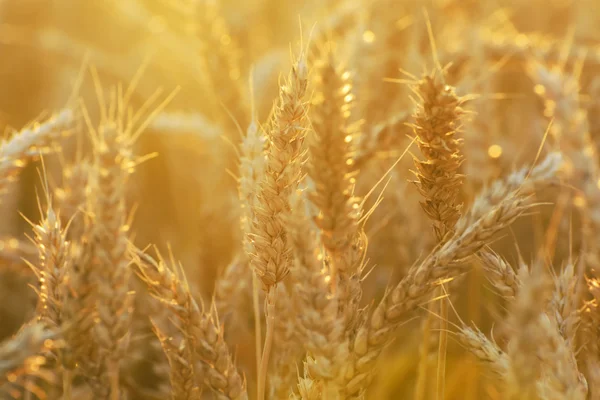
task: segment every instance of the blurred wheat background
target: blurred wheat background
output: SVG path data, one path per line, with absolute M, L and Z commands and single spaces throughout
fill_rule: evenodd
M 0 397 L 8 399 L 198 399 L 202 398 L 401 399 L 600 399 L 600 283 L 600 157 L 600 2 L 593 0 L 244 0 L 0 0 L 0 125 L 5 133 L 0 154 L 0 339 Z

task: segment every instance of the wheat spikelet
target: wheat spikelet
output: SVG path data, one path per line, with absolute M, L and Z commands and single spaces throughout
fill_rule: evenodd
M 480 192 L 475 199 L 471 207 L 458 224 L 460 229 L 464 229 L 467 225 L 471 224 L 498 204 L 512 192 L 517 190 L 524 196 L 534 194 L 534 189 L 558 183 L 559 173 L 561 176 L 564 168 L 564 156 L 559 152 L 551 152 L 533 167 L 524 167 L 513 172 L 504 179 L 494 181 L 494 182 Z
M 86 199 L 86 188 L 88 185 L 88 177 L 90 173 L 91 163 L 87 160 L 79 160 L 78 162 L 68 165 L 63 168 L 63 182 L 62 186 L 55 189 L 54 196 L 56 206 L 61 212 L 62 217 L 67 221 L 71 221 L 69 227 L 69 237 L 74 238 L 80 238 L 84 232 L 84 226 L 83 218 L 80 214 L 85 207 Z
M 561 334 L 559 326 L 548 315 L 544 314 L 540 319 L 539 325 L 544 334 L 541 338 L 541 355 L 541 360 L 543 364 L 541 376 L 537 383 L 537 391 L 542 399 L 586 399 L 588 390 L 587 382 L 584 376 L 578 370 L 576 359 L 572 347 L 569 343 Z
M 479 255 L 483 265 L 484 270 L 488 273 L 488 278 L 500 295 L 509 300 L 513 300 L 518 292 L 521 282 L 514 269 L 507 261 L 494 252 L 489 250 L 487 251 L 482 251 Z
M 228 264 L 215 283 L 215 303 L 220 315 L 230 320 L 234 323 L 238 323 L 244 318 L 243 313 L 247 308 L 247 304 L 251 297 L 252 288 L 251 283 L 251 273 L 248 262 L 242 258 L 244 256 L 237 256 L 233 261 Z
M 465 348 L 476 356 L 479 361 L 483 363 L 503 380 L 507 377 L 510 367 L 510 361 L 507 354 L 492 340 L 488 339 L 483 333 L 476 328 L 462 326 L 456 334 L 458 340 Z
M 576 336 L 577 330 L 580 323 L 580 313 L 577 295 L 577 276 L 575 273 L 575 265 L 570 261 L 560 272 L 558 275 L 553 277 L 554 289 L 549 304 L 548 314 L 556 325 L 556 328 L 571 350 L 575 350 Z
M 1 356 L 11 370 L 0 381 L 0 398 L 19 400 L 166 399 L 347 399 L 428 398 L 473 400 L 511 398 L 577 400 L 600 398 L 600 208 L 598 137 L 599 7 L 598 2 L 510 1 L 504 7 L 491 0 L 431 1 L 424 10 L 418 0 L 336 0 L 300 2 L 209 0 L 123 0 L 104 2 L 33 1 L 0 3 L 1 84 L 0 123 L 8 133 L 0 145 L 0 206 L 0 337 L 8 337 L 27 320 L 57 329 L 47 343 L 26 339 Z M 83 140 L 62 140 L 62 135 L 78 128 L 79 109 L 68 108 L 79 101 L 86 129 Z M 151 111 L 162 90 L 181 89 L 171 105 Z M 40 110 L 56 110 L 57 121 L 43 114 L 19 133 L 6 127 L 20 126 Z M 48 184 L 39 185 L 33 164 L 42 153 Z M 150 242 L 171 256 L 167 260 L 138 250 Z M 302 55 L 290 64 L 287 49 L 300 38 Z M 406 72 L 429 67 L 432 54 L 436 70 L 415 78 Z M 36 210 L 36 189 L 54 193 Z M 128 89 L 110 86 L 131 79 Z M 97 99 L 99 110 L 85 109 Z M 525 259 L 538 260 L 531 270 Z M 412 154 L 414 164 L 399 155 Z M 459 342 L 446 344 L 448 334 Z M 433 376 L 437 357 L 438 383 Z

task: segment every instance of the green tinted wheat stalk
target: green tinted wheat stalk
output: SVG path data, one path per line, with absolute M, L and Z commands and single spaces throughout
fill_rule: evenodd
M 304 375 L 298 377 L 299 395 L 303 398 L 319 393 L 327 398 L 336 398 L 339 394 L 339 384 L 343 382 L 343 369 L 349 357 L 348 315 L 340 301 L 340 289 L 336 293 L 332 292 L 330 271 L 326 264 L 320 248 L 314 226 L 308 220 L 304 202 L 299 198 L 295 204 L 295 212 L 289 227 L 289 233 L 295 249 L 297 265 L 292 272 L 294 289 L 296 322 L 299 338 L 307 354 L 304 363 Z

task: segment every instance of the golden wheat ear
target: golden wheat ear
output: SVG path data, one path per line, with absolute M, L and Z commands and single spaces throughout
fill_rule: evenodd
M 169 268 L 159 254 L 156 260 L 150 256 L 134 248 L 132 254 L 138 275 L 146 284 L 151 294 L 166 307 L 177 318 L 171 321 L 184 339 L 180 344 L 181 349 L 189 348 L 193 362 L 194 374 L 195 383 L 190 386 L 188 381 L 183 389 L 199 385 L 203 382 L 217 395 L 229 399 L 243 400 L 248 398 L 246 390 L 246 381 L 238 371 L 227 345 L 223 337 L 223 328 L 219 322 L 216 309 L 213 305 L 207 310 L 203 304 L 198 304 L 191 294 L 181 266 L 175 269 Z M 189 364 L 179 362 L 173 366 L 180 369 L 171 371 L 171 379 L 180 379 L 180 375 L 189 376 L 189 371 L 182 371 Z M 170 352 L 170 343 L 163 343 L 165 351 Z M 195 395 L 195 391 L 186 393 Z M 171 351 L 168 356 L 175 356 Z
M 302 167 L 305 161 L 304 143 L 307 130 L 307 106 L 305 98 L 308 84 L 308 69 L 303 53 L 297 59 L 279 92 L 279 100 L 265 130 L 268 143 L 266 162 L 262 179 L 254 192 L 256 199 L 251 210 L 253 220 L 250 226 L 250 231 L 246 233 L 250 242 L 250 264 L 266 291 L 267 330 L 258 379 L 258 398 L 262 400 L 265 398 L 267 374 L 276 321 L 278 288 L 289 273 L 293 260 L 288 236 L 285 225 L 286 219 L 290 214 L 290 197 L 295 191 L 303 175 Z M 277 318 L 285 318 L 286 314 L 282 314 Z

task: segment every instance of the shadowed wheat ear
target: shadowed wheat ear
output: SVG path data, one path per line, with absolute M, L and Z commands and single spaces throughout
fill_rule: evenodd
M 590 131 L 588 116 L 581 104 L 579 90 L 579 80 L 583 65 L 582 59 L 570 74 L 560 66 L 548 67 L 538 62 L 529 62 L 529 73 L 536 84 L 534 89 L 544 102 L 544 116 L 554 119 L 551 131 L 557 148 L 563 152 L 567 159 L 566 176 L 570 183 L 580 191 L 575 195 L 582 217 L 582 262 L 578 266 L 574 291 L 575 303 L 579 300 L 584 292 L 584 275 L 588 270 L 592 277 L 588 285 L 588 292 L 595 297 L 597 293 L 596 287 L 600 278 L 600 247 L 597 242 L 600 237 L 600 166 L 598 162 L 598 150 Z M 596 373 L 600 365 L 600 335 L 596 327 L 598 316 L 598 307 L 591 307 L 584 315 L 582 332 L 587 350 L 580 353 L 580 357 L 587 366 L 589 383 L 594 398 L 600 396 L 600 374 Z
M 232 127 L 229 117 L 218 104 L 219 102 L 227 106 L 228 110 L 238 123 L 244 127 L 249 121 L 250 116 L 240 60 L 241 52 L 237 45 L 235 35 L 231 34 L 228 20 L 222 16 L 219 2 L 198 0 L 174 1 L 163 1 L 180 14 L 184 20 L 186 31 L 196 39 L 199 46 L 201 57 L 203 76 L 213 97 L 218 100 L 213 102 L 212 106 L 217 106 L 216 112 L 220 115 L 222 123 Z M 235 129 L 229 129 L 225 132 L 228 137 L 233 138 Z
M 338 66 L 332 50 L 326 50 L 314 67 L 314 91 L 310 113 L 312 130 L 309 135 L 309 160 L 307 164 L 308 175 L 314 184 L 314 189 L 309 191 L 308 198 L 314 205 L 318 213 L 312 217 L 321 231 L 321 240 L 329 258 L 332 289 L 334 293 L 339 279 L 345 282 L 350 276 L 359 273 L 361 255 L 357 253 L 356 241 L 359 237 L 360 201 L 354 194 L 354 188 L 357 172 L 355 165 L 357 130 L 357 125 L 350 122 L 353 100 L 352 87 L 349 73 Z
M 55 211 L 49 190 L 45 168 L 42 162 L 43 172 L 40 176 L 43 181 L 44 195 L 46 204 L 44 210 L 38 197 L 38 203 L 40 214 L 43 218 L 39 225 L 27 220 L 32 226 L 35 237 L 31 239 L 38 249 L 40 260 L 36 263 L 28 263 L 38 278 L 38 286 L 36 290 L 38 297 L 38 303 L 36 311 L 37 320 L 56 331 L 62 330 L 65 343 L 61 348 L 55 349 L 54 354 L 58 363 L 62 367 L 63 381 L 63 399 L 71 400 L 72 382 L 75 366 L 72 344 L 69 340 L 73 336 L 69 331 L 78 321 L 70 318 L 68 311 L 71 305 L 72 298 L 69 294 L 69 286 L 68 281 L 71 277 L 72 264 L 71 253 L 71 244 L 66 240 L 67 228 L 63 228 L 59 214 Z
M 257 277 L 249 271 L 249 259 L 252 252 L 252 238 L 246 233 L 251 232 L 254 216 L 253 211 L 257 200 L 255 194 L 256 190 L 264 176 L 266 159 L 266 138 L 261 128 L 254 117 L 239 145 L 238 175 L 238 196 L 241 209 L 240 218 L 240 227 L 243 234 L 242 241 L 242 253 L 234 258 L 225 269 L 221 278 L 216 282 L 215 293 L 215 300 L 222 316 L 227 312 L 233 312 L 235 317 L 236 305 L 244 301 L 245 294 L 258 289 L 254 288 Z M 240 299 L 239 303 L 232 299 Z M 249 277 L 253 278 L 251 285 Z M 260 327 L 258 320 L 256 326 Z M 258 333 L 257 337 L 262 336 Z
M 548 316 L 545 311 L 551 297 L 552 288 L 551 283 L 539 261 L 532 267 L 530 275 L 522 279 L 522 284 L 515 300 L 511 305 L 508 322 L 511 335 L 507 350 L 510 360 L 510 366 L 506 384 L 506 397 L 512 399 L 560 398 L 579 399 L 586 399 L 587 387 L 578 370 L 574 355 L 565 338 L 561 336 L 556 320 Z
M 204 383 L 221 399 L 230 399 L 243 400 L 248 398 L 245 379 L 238 373 L 233 359 L 223 337 L 223 327 L 220 325 L 214 304 L 206 311 L 203 304 L 199 306 L 191 294 L 186 280 L 173 270 L 169 269 L 163 259 L 159 256 L 156 260 L 139 250 L 132 250 L 134 259 L 138 269 L 138 274 L 148 287 L 150 293 L 170 310 L 177 317 L 172 322 L 183 337 L 183 341 L 178 347 L 182 349 L 189 348 L 191 353 L 192 361 L 188 360 L 177 367 L 197 368 L 199 362 L 202 366 Z M 195 383 L 187 382 L 187 387 L 192 390 L 195 385 L 199 385 L 202 375 L 200 370 L 194 370 L 195 376 Z M 165 352 L 170 352 L 169 343 L 163 342 Z M 176 371 L 171 373 L 188 376 L 189 372 Z
M 472 328 L 464 325 L 459 328 L 456 336 L 460 344 L 473 354 L 477 359 L 485 365 L 493 372 L 504 381 L 506 380 L 510 366 L 510 361 L 508 356 L 494 341 L 489 339 L 476 327 Z
M 162 348 L 167 358 L 169 364 L 170 388 L 171 398 L 174 400 L 200 400 L 202 393 L 197 380 L 201 368 L 194 363 L 193 350 L 189 347 L 189 343 L 183 335 L 166 334 L 172 330 L 164 329 L 153 319 L 152 327 L 155 334 L 159 340 Z
M 312 206 L 309 211 L 299 195 L 295 207 L 295 216 L 289 224 L 292 240 L 297 243 L 304 242 L 304 248 L 297 267 L 294 271 L 294 293 L 297 298 L 298 325 L 307 354 L 304 364 L 307 370 L 299 388 L 303 391 L 307 388 L 308 380 L 312 379 L 311 388 L 327 398 L 339 398 L 344 382 L 345 366 L 350 355 L 349 344 L 356 327 L 361 290 L 360 283 L 366 247 L 366 240 L 361 222 L 362 204 L 354 194 L 355 179 L 357 172 L 355 168 L 357 125 L 350 123 L 353 95 L 351 91 L 350 74 L 338 65 L 332 49 L 324 49 L 315 65 L 314 76 L 314 93 L 311 106 L 312 130 L 309 135 L 309 160 L 307 166 L 311 187 L 306 190 Z M 304 214 L 311 215 L 313 224 L 305 219 Z M 314 232 L 314 224 L 318 229 L 318 237 Z

